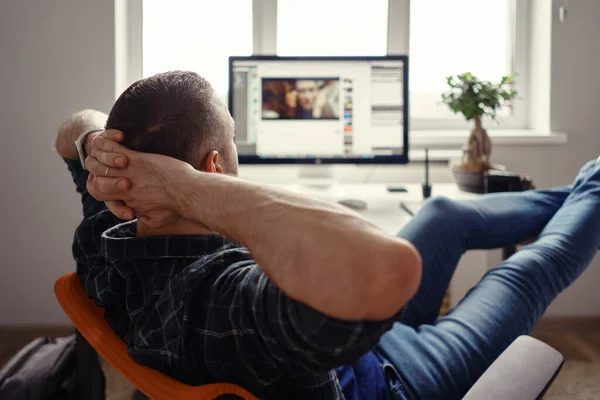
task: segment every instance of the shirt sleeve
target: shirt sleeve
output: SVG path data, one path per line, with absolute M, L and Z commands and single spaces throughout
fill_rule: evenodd
M 89 194 L 86 188 L 86 184 L 89 174 L 89 172 L 83 169 L 79 160 L 74 160 L 64 159 L 71 174 L 74 183 L 75 183 L 77 192 L 81 194 L 83 209 L 83 217 L 86 218 L 105 210 L 107 209 L 104 203 L 96 200 Z
M 123 299 L 115 299 L 111 292 L 104 290 L 110 283 L 111 287 L 118 287 L 119 278 L 111 265 L 107 264 L 101 253 L 101 236 L 104 231 L 118 224 L 120 220 L 109 211 L 103 202 L 95 200 L 87 191 L 86 184 L 89 173 L 83 169 L 79 161 L 64 159 L 72 176 L 77 191 L 81 196 L 83 208 L 83 219 L 75 230 L 72 248 L 72 253 L 77 265 L 77 274 L 89 297 L 95 298 L 98 305 L 116 305 Z
M 397 319 L 398 314 L 384 321 L 344 321 L 327 316 L 302 303 L 287 296 L 268 278 L 258 265 L 239 263 L 223 269 L 210 288 L 203 287 L 202 302 L 193 301 L 199 307 L 192 315 L 199 316 L 200 327 L 193 330 L 202 342 L 204 363 L 218 369 L 227 367 L 231 360 L 239 360 L 247 369 L 248 377 L 253 375 L 258 379 L 271 379 L 275 376 L 300 379 L 313 374 L 328 374 L 333 368 L 354 363 L 363 355 L 374 348 L 383 333 L 389 330 Z

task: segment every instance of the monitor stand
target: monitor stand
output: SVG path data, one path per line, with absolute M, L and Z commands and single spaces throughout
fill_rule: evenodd
M 324 197 L 334 199 L 339 203 L 347 207 L 357 210 L 361 210 L 367 208 L 367 204 L 364 200 L 350 197 L 342 185 L 336 182 L 334 175 L 334 168 L 330 165 L 318 165 L 316 166 L 300 166 L 298 169 L 298 176 L 303 193 L 319 197 Z
M 300 181 L 300 185 L 315 190 L 319 190 L 325 192 L 331 191 L 336 186 L 334 175 L 333 166 L 329 165 L 319 165 L 315 166 L 300 166 L 298 169 L 298 177 Z

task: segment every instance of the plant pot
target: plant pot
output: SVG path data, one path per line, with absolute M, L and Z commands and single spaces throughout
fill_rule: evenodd
M 459 166 L 452 167 L 452 169 L 454 176 L 456 182 L 459 188 L 463 191 L 473 193 L 485 193 L 484 172 L 479 172 L 463 168 Z

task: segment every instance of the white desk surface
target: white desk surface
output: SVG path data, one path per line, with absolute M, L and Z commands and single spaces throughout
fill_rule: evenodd
M 423 202 L 421 184 L 407 184 L 403 185 L 409 192 L 387 192 L 387 185 L 377 184 L 348 184 L 336 185 L 327 189 L 305 185 L 294 185 L 275 185 L 292 191 L 313 197 L 331 201 L 338 201 L 344 199 L 355 199 L 364 201 L 368 204 L 366 210 L 356 210 L 359 214 L 388 233 L 394 235 L 410 220 L 411 216 L 399 206 L 401 202 L 416 203 Z M 473 199 L 479 195 L 460 191 L 456 184 L 449 183 L 432 185 L 432 196 L 445 196 L 456 200 Z

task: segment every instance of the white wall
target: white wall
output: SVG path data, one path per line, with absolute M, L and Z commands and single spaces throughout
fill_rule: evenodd
M 0 129 L 2 140 L 0 147 L 1 173 L 0 209 L 2 224 L 0 231 L 0 253 L 2 257 L 0 272 L 0 324 L 15 323 L 59 323 L 67 321 L 53 296 L 53 283 L 58 276 L 74 269 L 74 262 L 70 253 L 73 231 L 80 218 L 81 208 L 65 165 L 53 149 L 53 141 L 58 125 L 69 114 L 83 107 L 93 107 L 107 112 L 114 101 L 114 45 L 113 2 L 92 0 L 9 0 L 0 2 Z
M 2 265 L 0 269 L 0 324 L 23 323 L 62 323 L 67 321 L 54 298 L 51 287 L 58 276 L 74 268 L 70 250 L 73 232 L 81 214 L 79 201 L 64 165 L 51 147 L 56 129 L 62 119 L 77 109 L 91 107 L 108 112 L 114 98 L 114 2 L 92 0 L 0 1 L 0 131 L 3 135 L 0 150 L 0 171 L 2 227 L 0 234 Z M 496 147 L 494 161 L 506 165 L 512 170 L 528 172 L 541 188 L 570 182 L 585 160 L 597 157 L 600 152 L 600 115 L 596 100 L 600 87 L 598 68 L 600 64 L 600 3 L 596 0 L 580 0 L 571 3 L 566 23 L 556 22 L 556 9 L 561 1 L 554 1 L 554 19 L 552 33 L 552 71 L 551 129 L 568 133 L 568 143 L 560 146 Z M 551 308 L 553 314 L 600 315 L 600 291 L 596 288 L 600 280 L 600 259 L 598 257 L 581 279 L 561 296 Z M 414 168 L 380 167 L 372 176 L 371 181 L 420 179 L 420 172 Z M 371 172 L 369 168 L 340 168 L 340 174 L 354 181 L 361 181 Z M 295 169 L 278 168 L 275 180 L 284 182 L 295 175 Z M 266 169 L 242 169 L 242 176 L 264 179 Z M 432 171 L 434 181 L 447 181 L 450 177 L 446 169 Z
M 540 187 L 549 187 L 553 185 L 570 183 L 583 163 L 600 155 L 600 104 L 598 100 L 600 89 L 600 21 L 600 0 L 580 0 L 569 2 L 568 19 L 562 23 L 558 21 L 558 8 L 565 3 L 561 0 L 554 0 L 553 11 L 551 61 L 551 87 L 550 126 L 552 131 L 566 132 L 568 136 L 568 143 L 560 146 L 539 147 L 534 149 L 527 147 L 507 147 L 497 150 L 495 160 L 515 171 L 527 171 Z M 600 255 L 594 261 L 582 276 L 553 303 L 547 313 L 554 315 L 600 315 Z

